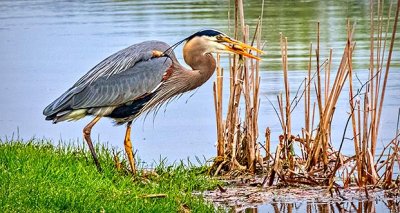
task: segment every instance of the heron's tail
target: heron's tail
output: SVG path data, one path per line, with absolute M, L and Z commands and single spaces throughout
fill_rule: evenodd
M 71 100 L 75 93 L 72 89 L 70 89 L 67 91 L 58 98 L 48 105 L 43 111 L 43 115 L 47 116 L 46 117 L 45 120 L 53 120 L 54 124 L 61 121 L 67 120 L 69 119 L 60 119 L 70 114 L 75 111 L 75 110 L 71 108 Z
M 78 120 L 86 116 L 87 114 L 87 109 L 78 109 L 76 110 L 70 110 L 64 111 L 47 116 L 46 117 L 45 119 L 48 120 L 52 120 L 54 124 L 55 123 L 56 123 L 64 121 L 69 121 Z

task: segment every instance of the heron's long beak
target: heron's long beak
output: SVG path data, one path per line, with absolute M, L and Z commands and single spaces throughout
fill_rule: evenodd
M 264 53 L 263 51 L 244 43 L 231 38 L 226 36 L 225 36 L 221 38 L 220 37 L 220 42 L 224 42 L 228 44 L 229 45 L 225 45 L 225 50 L 231 52 L 245 56 L 249 58 L 252 58 L 257 60 L 261 60 L 262 59 L 247 52 L 249 51 L 246 50 L 252 50 L 262 54 Z

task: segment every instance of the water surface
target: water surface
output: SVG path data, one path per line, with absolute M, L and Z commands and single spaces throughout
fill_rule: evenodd
M 76 122 L 65 122 L 55 125 L 43 119 L 42 110 L 92 67 L 109 55 L 132 44 L 146 40 L 162 40 L 172 45 L 183 38 L 201 29 L 210 28 L 218 29 L 233 35 L 228 28 L 228 11 L 232 4 L 227 1 L 83 1 L 1 1 L 0 6 L 0 136 L 9 137 L 18 131 L 19 136 L 25 139 L 34 137 L 68 141 L 82 141 L 81 130 L 91 119 L 86 118 Z M 275 103 L 276 95 L 283 91 L 283 76 L 281 72 L 279 50 L 279 33 L 283 32 L 289 41 L 289 59 L 290 79 L 293 95 L 305 75 L 307 65 L 309 42 L 316 43 L 316 22 L 321 21 L 321 57 L 327 58 L 330 47 L 334 50 L 334 69 L 338 64 L 346 39 L 346 18 L 357 21 L 355 63 L 358 74 L 362 80 L 366 80 L 368 71 L 369 43 L 369 1 L 310 1 L 266 1 L 264 15 L 263 39 L 267 42 L 265 49 L 267 53 L 262 63 L 261 101 L 260 116 L 260 133 L 259 142 L 263 141 L 263 132 L 266 127 L 271 127 L 273 143 L 277 142 L 277 137 L 280 133 L 279 123 L 271 105 L 266 101 L 266 96 Z M 212 90 L 212 79 L 202 87 L 169 104 L 165 112 L 160 112 L 156 118 L 139 119 L 134 125 L 132 136 L 134 148 L 138 150 L 138 154 L 141 159 L 150 163 L 165 155 L 170 162 L 191 156 L 204 156 L 208 158 L 215 155 L 215 123 Z M 396 117 L 400 102 L 399 42 L 397 42 L 393 56 L 393 68 L 390 77 L 382 120 L 380 143 L 385 143 L 395 135 Z M 121 148 L 125 130 L 123 126 L 114 127 L 110 119 L 103 119 L 93 128 L 92 136 L 102 142 Z M 347 117 L 347 92 L 339 102 L 333 126 L 334 142 L 342 138 L 343 122 Z M 261 9 L 261 1 L 245 1 L 245 13 L 253 30 Z M 304 123 L 301 103 L 293 115 L 295 131 L 299 132 Z M 178 58 L 182 63 L 181 46 L 176 51 Z M 350 140 L 344 152 L 352 153 Z M 226 68 L 227 58 L 223 57 L 223 63 Z

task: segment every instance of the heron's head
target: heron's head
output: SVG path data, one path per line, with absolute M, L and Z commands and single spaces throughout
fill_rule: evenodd
M 204 30 L 197 32 L 185 39 L 186 43 L 184 47 L 184 56 L 190 53 L 195 51 L 199 51 L 204 54 L 211 53 L 232 53 L 241 55 L 246 57 L 255 59 L 260 60 L 260 58 L 249 53 L 248 51 L 251 50 L 261 53 L 264 53 L 258 49 L 244 43 L 236 40 L 230 37 L 223 33 L 216 30 L 212 30 L 208 29 L 209 30 Z

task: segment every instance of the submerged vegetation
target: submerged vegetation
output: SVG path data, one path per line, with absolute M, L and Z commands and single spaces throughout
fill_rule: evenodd
M 219 182 L 208 177 L 204 166 L 197 167 L 185 165 L 181 162 L 174 165 L 167 165 L 162 161 L 152 170 L 147 172 L 143 168 L 140 174 L 133 176 L 124 170 L 126 162 L 118 162 L 119 166 L 115 166 L 115 159 L 111 151 L 105 147 L 98 148 L 98 153 L 104 169 L 104 173 L 99 173 L 94 166 L 89 152 L 79 147 L 63 146 L 54 146 L 50 142 L 33 140 L 28 142 L 14 141 L 0 141 L 0 209 L 6 212 L 10 211 L 24 212 L 28 211 L 49 212 L 69 211 L 84 212 L 187 212 L 211 212 L 215 210 L 211 204 L 206 202 L 200 197 L 192 195 L 193 190 L 203 191 L 215 188 Z

